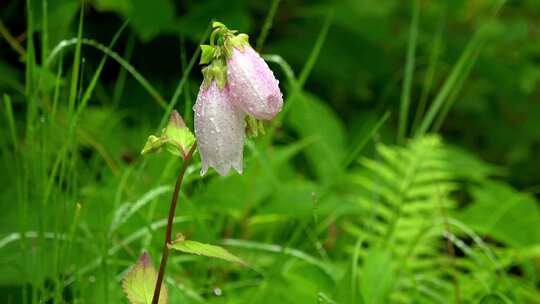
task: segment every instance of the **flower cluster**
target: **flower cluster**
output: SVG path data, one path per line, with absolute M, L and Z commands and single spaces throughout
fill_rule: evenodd
M 239 34 L 226 28 L 223 24 L 215 22 L 209 45 L 202 45 L 201 64 L 208 64 L 203 70 L 204 79 L 201 85 L 194 109 L 195 114 L 194 119 L 195 134 L 202 162 L 201 175 L 205 174 L 209 167 L 213 167 L 221 175 L 227 175 L 231 168 L 242 174 L 243 150 L 246 128 L 246 121 L 267 120 L 273 119 L 282 108 L 283 100 L 278 81 L 266 63 L 260 56 L 249 44 L 247 35 Z

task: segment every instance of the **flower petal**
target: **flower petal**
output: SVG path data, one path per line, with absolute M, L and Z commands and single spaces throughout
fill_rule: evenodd
M 226 85 L 223 89 L 219 89 L 215 81 L 212 81 L 210 85 L 206 88 L 201 85 L 195 106 L 194 105 L 195 116 L 194 120 L 196 137 L 198 142 L 198 147 L 201 157 L 202 162 L 201 175 L 205 174 L 210 166 L 215 168 L 218 173 L 223 176 L 227 175 L 231 167 L 241 174 L 242 170 L 245 124 L 244 113 L 230 102 L 229 89 Z
M 227 80 L 233 103 L 247 113 L 258 119 L 269 120 L 273 118 L 281 110 L 283 102 L 282 94 L 279 88 L 279 82 L 275 77 L 273 73 L 266 63 L 255 50 L 248 45 L 244 45 L 242 50 L 233 48 L 231 57 L 227 63 Z

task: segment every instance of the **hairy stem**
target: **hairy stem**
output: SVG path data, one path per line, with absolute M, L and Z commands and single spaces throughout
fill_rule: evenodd
M 168 215 L 168 220 L 167 222 L 165 239 L 160 266 L 152 300 L 152 304 L 158 304 L 159 298 L 164 276 L 169 253 L 168 245 L 172 243 L 172 229 L 176 206 L 177 206 L 178 197 L 182 182 L 186 169 L 193 154 L 196 148 L 196 143 L 194 143 L 190 150 L 184 159 L 183 163 L 178 175 L 172 197 L 172 199 Z

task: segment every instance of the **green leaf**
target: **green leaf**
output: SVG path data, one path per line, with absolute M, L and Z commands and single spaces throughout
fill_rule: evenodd
M 387 302 L 390 289 L 396 279 L 395 269 L 392 257 L 388 251 L 374 248 L 369 253 L 362 271 L 361 285 L 362 295 L 365 303 L 383 303 Z
M 177 250 L 186 253 L 205 256 L 213 258 L 217 258 L 232 262 L 238 263 L 243 265 L 247 265 L 243 260 L 237 257 L 222 247 L 198 242 L 197 241 L 185 240 L 181 237 L 170 245 L 169 244 L 169 248 Z
M 148 253 L 144 252 L 135 265 L 128 273 L 125 277 L 122 285 L 128 299 L 131 304 L 151 304 L 157 277 L 157 273 L 152 263 Z M 168 303 L 167 287 L 163 284 L 160 293 L 159 304 L 164 304 Z
M 489 293 L 491 294 L 486 295 L 480 300 L 479 304 L 501 304 L 512 303 L 512 301 L 502 294 L 500 293 Z
M 522 247 L 540 243 L 540 230 L 538 230 L 538 223 L 540 223 L 540 211 L 538 207 L 538 203 L 533 196 L 523 193 L 517 191 L 505 184 L 500 182 L 487 182 L 472 189 L 473 202 L 464 210 L 458 215 L 462 222 L 483 234 L 488 235 L 511 246 Z
M 288 123 L 301 138 L 313 138 L 314 142 L 309 148 L 305 149 L 305 153 L 315 172 L 321 181 L 328 183 L 333 182 L 341 173 L 341 164 L 345 155 L 345 127 L 336 114 L 325 101 L 321 100 L 315 96 L 304 92 L 298 95 L 287 117 Z
M 215 54 L 215 47 L 208 45 L 200 45 L 201 49 L 201 56 L 199 64 L 206 64 L 210 63 L 213 59 Z

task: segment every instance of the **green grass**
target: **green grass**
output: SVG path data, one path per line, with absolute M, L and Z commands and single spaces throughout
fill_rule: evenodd
M 509 186 L 499 168 L 445 141 L 443 136 L 434 133 L 441 131 L 489 40 L 489 21 L 479 28 L 463 49 L 440 87 L 436 80 L 446 73 L 440 69 L 446 33 L 442 24 L 427 43 L 420 34 L 424 4 L 416 0 L 411 4 L 412 18 L 400 66 L 393 72 L 403 74 L 398 110 L 388 107 L 349 133 L 342 118 L 333 109 L 334 104 L 318 95 L 318 85 L 310 85 L 327 47 L 344 24 L 332 6 L 317 17 L 321 20 L 299 69 L 279 54 L 262 54 L 281 80 L 285 103 L 282 113 L 272 122 L 263 138 L 248 140 L 245 149 L 245 173 L 222 178 L 213 173 L 200 178 L 200 159 L 196 156 L 185 177 L 175 218 L 174 233 L 181 233 L 191 240 L 220 245 L 247 262 L 247 266 L 176 252 L 171 254 L 165 279 L 171 303 L 475 303 L 489 299 L 503 303 L 532 303 L 540 297 L 533 260 L 539 256 L 540 235 L 534 234 L 540 215 L 536 198 Z M 108 45 L 86 36 L 85 21 L 89 3 L 81 5 L 75 28 L 76 38 L 65 37 L 53 45 L 49 1 L 26 1 L 28 38 L 24 50 L 24 92 L 10 91 L 3 95 L 0 146 L 3 213 L 0 228 L 0 303 L 128 303 L 121 286 L 122 278 L 144 250 L 149 252 L 157 268 L 161 253 L 171 192 L 181 160 L 163 153 L 145 157 L 138 155 L 146 137 L 163 129 L 173 109 L 181 109 L 189 126 L 192 122 L 191 109 L 200 74 L 196 65 L 201 49 L 191 47 L 185 34 L 178 35 L 179 54 L 168 61 L 181 63 L 175 83 L 170 90 L 142 73 L 129 59 L 137 55 L 137 38 L 128 20 L 116 29 Z M 271 1 L 258 37 L 251 38 L 261 50 L 285 2 Z M 428 44 L 427 72 L 420 76 L 419 54 Z M 209 39 L 209 26 L 197 38 L 201 44 Z M 121 70 L 111 79 L 105 70 L 113 66 Z M 36 4 L 42 12 L 37 32 Z M 4 26 L 0 23 L 3 38 L 11 35 Z M 100 98 L 99 87 L 111 97 Z M 523 238 L 510 237 L 530 230 Z M 18 49 L 17 40 L 10 40 L 13 49 Z M 488 21 L 497 17 L 498 6 Z M 423 84 L 417 95 L 417 83 Z

